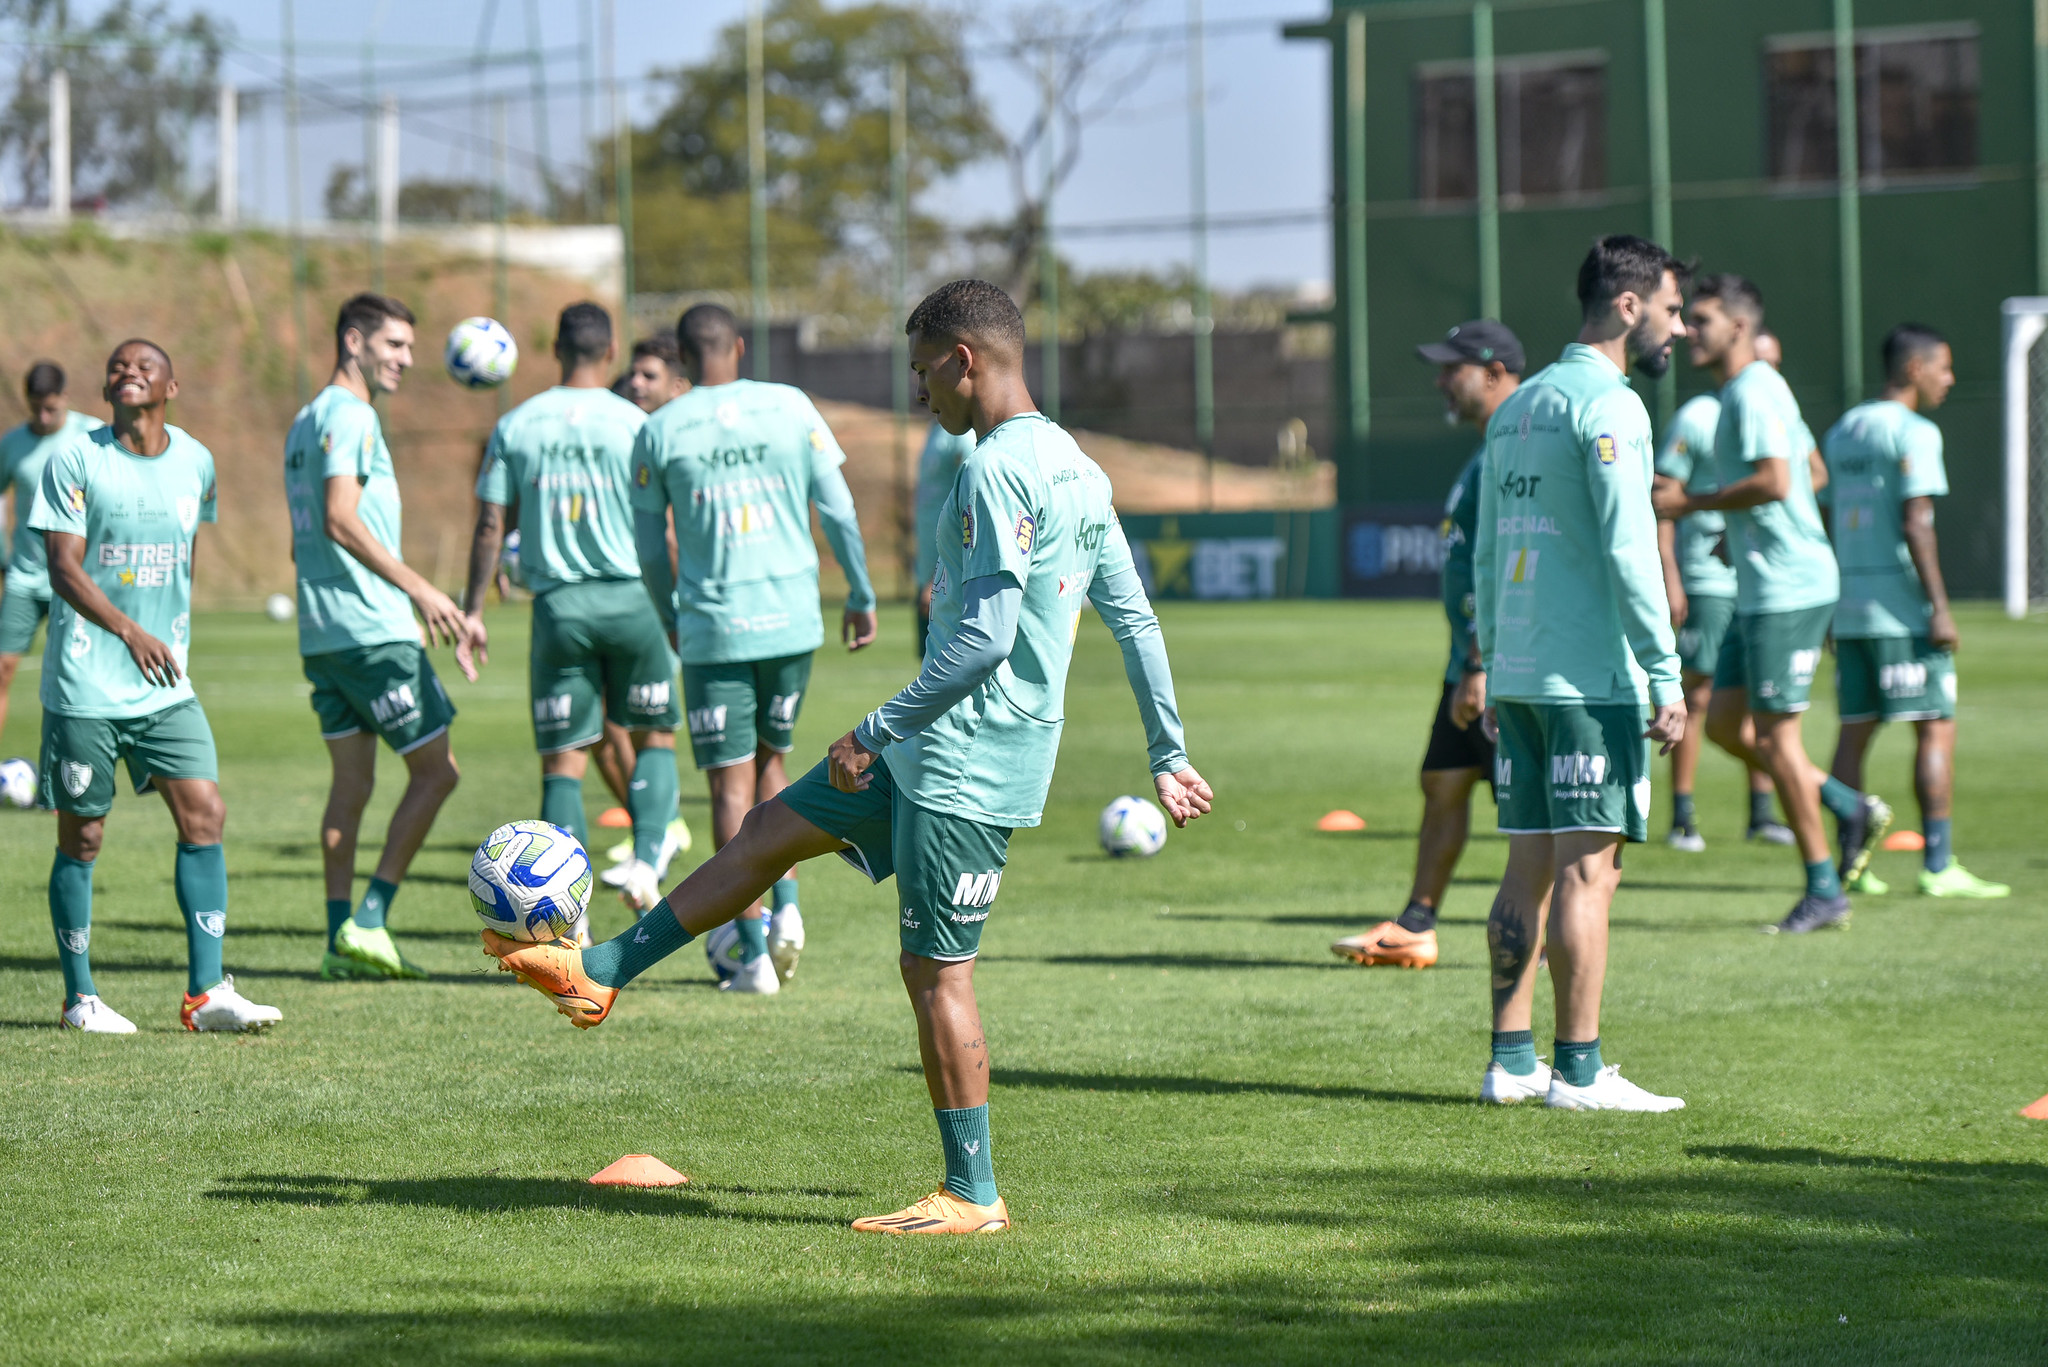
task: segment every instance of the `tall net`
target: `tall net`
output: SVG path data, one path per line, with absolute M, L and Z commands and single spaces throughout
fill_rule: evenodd
M 2033 342 L 2027 356 L 2027 423 L 2026 502 L 2024 523 L 2026 603 L 2035 612 L 2048 605 L 2048 332 Z

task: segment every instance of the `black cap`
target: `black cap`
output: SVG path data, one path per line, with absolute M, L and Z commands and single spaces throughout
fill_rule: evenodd
M 1468 363 L 1483 365 L 1498 361 L 1509 373 L 1522 374 L 1526 363 L 1523 347 L 1513 332 L 1500 321 L 1482 318 L 1462 323 L 1450 329 L 1441 343 L 1419 345 L 1416 352 L 1424 361 L 1439 365 Z

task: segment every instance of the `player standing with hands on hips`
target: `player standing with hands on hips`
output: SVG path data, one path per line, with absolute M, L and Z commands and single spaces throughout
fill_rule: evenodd
M 1158 799 L 1179 826 L 1209 811 L 1214 794 L 1187 760 L 1163 641 L 1112 507 L 1109 481 L 1064 431 L 1037 411 L 1024 382 L 1024 322 L 1011 298 L 991 283 L 968 280 L 943 285 L 917 306 L 906 325 L 921 398 L 950 433 L 981 432 L 941 513 L 947 527 L 935 575 L 931 645 L 918 678 L 831 746 L 827 759 L 748 815 L 739 832 L 632 929 L 586 952 L 566 941 L 526 946 L 483 931 L 485 948 L 583 1029 L 600 1024 L 627 982 L 694 938 L 743 913 L 784 870 L 798 861 L 838 853 L 878 883 L 894 874 L 898 890 L 902 977 L 916 1017 L 924 1073 L 942 1140 L 944 1186 L 902 1211 L 855 1221 L 856 1231 L 907 1234 L 990 1233 L 1010 1226 L 990 1155 L 988 1054 L 972 982 L 979 941 L 1002 877 L 1011 829 L 1038 825 L 1061 734 L 1065 683 L 1084 596 L 1116 637 L 1143 717 Z
M 1578 271 L 1584 326 L 1559 361 L 1529 379 L 1497 410 L 1488 429 L 1474 568 L 1477 638 L 1488 668 L 1489 714 L 1497 729 L 1496 789 L 1500 830 L 1510 837 L 1509 862 L 1487 924 L 1492 970 L 1493 1044 L 1480 1095 L 1496 1104 L 1538 1099 L 1555 1108 L 1669 1111 L 1684 1101 L 1650 1093 L 1601 1063 L 1600 1013 L 1607 958 L 1609 908 L 1620 881 L 1622 846 L 1645 840 L 1651 793 L 1649 741 L 1670 752 L 1688 724 L 1649 493 L 1654 472 L 1650 419 L 1627 377 L 1632 361 L 1653 377 L 1664 373 L 1682 328 L 1684 267 L 1660 246 L 1632 235 L 1599 238 Z M 1537 971 L 1546 936 L 1557 1014 L 1554 1063 L 1546 1069 L 1534 1055 L 1532 1020 Z

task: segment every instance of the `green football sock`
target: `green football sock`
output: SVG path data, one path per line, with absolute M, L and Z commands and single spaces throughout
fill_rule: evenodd
M 1806 865 L 1807 896 L 1830 900 L 1843 894 L 1836 866 L 1830 858 L 1823 859 Z
M 945 1189 L 961 1199 L 986 1207 L 999 1199 L 992 1166 L 988 1109 L 986 1103 L 972 1109 L 935 1109 L 946 1167 Z
M 1774 792 L 1767 790 L 1762 792 L 1754 791 L 1750 793 L 1750 812 L 1749 823 L 1752 828 L 1766 824 L 1774 819 L 1773 804 Z
M 675 818 L 680 791 L 675 750 L 650 747 L 637 754 L 628 794 L 628 805 L 631 816 L 635 859 L 657 867 L 668 824 Z
M 1675 793 L 1673 799 L 1673 829 L 1689 832 L 1696 830 L 1696 812 L 1692 793 Z
M 1555 1053 L 1553 1066 L 1568 1084 L 1575 1087 L 1587 1087 L 1596 1080 L 1602 1066 L 1599 1038 L 1584 1042 L 1569 1042 L 1559 1039 L 1554 1042 Z
M 1930 873 L 1942 873 L 1951 863 L 1951 818 L 1932 819 L 1923 820 L 1925 846 L 1922 865 Z
M 1823 782 L 1820 792 L 1821 801 L 1826 808 L 1839 819 L 1852 820 L 1862 813 L 1862 795 L 1837 778 L 1829 775 Z
M 397 892 L 397 885 L 379 878 L 372 877 L 362 903 L 353 913 L 357 925 L 364 929 L 377 929 L 385 926 L 390 905 Z
M 742 963 L 752 963 L 767 952 L 768 917 L 749 914 L 734 921 L 740 944 Z
M 549 774 L 543 777 L 541 819 L 568 830 L 587 850 L 588 842 L 581 781 L 573 776 Z
M 1534 1073 L 1537 1063 L 1531 1030 L 1515 1031 L 1496 1031 L 1492 1033 L 1491 1059 L 1506 1071 L 1517 1076 L 1526 1076 Z
M 351 903 L 347 898 L 326 900 L 327 927 L 327 951 L 334 952 L 335 935 L 343 921 L 349 918 L 352 913 Z
M 66 991 L 64 1007 L 71 1007 L 82 996 L 97 993 L 90 973 L 89 954 L 93 863 L 73 859 L 58 850 L 53 863 L 48 888 L 49 907 Z
M 694 937 L 683 928 L 665 903 L 657 906 L 624 932 L 583 952 L 582 960 L 584 971 L 601 985 L 622 988 L 653 965 L 690 942 Z
M 798 879 L 792 876 L 777 880 L 773 885 L 770 904 L 773 909 L 778 911 L 786 907 L 795 907 L 798 903 Z
M 223 944 L 228 890 L 223 846 L 216 844 L 202 846 L 179 843 L 173 868 L 176 897 L 186 922 L 188 941 L 188 995 L 197 996 L 223 981 Z

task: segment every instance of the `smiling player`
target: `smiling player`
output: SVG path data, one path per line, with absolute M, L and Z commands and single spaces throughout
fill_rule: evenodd
M 826 760 L 748 814 L 739 832 L 632 929 L 586 952 L 565 941 L 527 946 L 483 932 L 485 948 L 583 1029 L 601 1023 L 626 983 L 697 936 L 741 914 L 792 863 L 837 852 L 874 881 L 896 877 L 902 952 L 898 964 L 915 1013 L 924 1072 L 941 1136 L 945 1185 L 905 1210 L 855 1221 L 855 1230 L 899 1234 L 982 1233 L 1007 1229 L 1011 1220 L 995 1183 L 990 1152 L 988 1054 L 973 987 L 975 956 L 1004 869 L 1011 830 L 1039 824 L 1062 729 L 1064 688 L 1084 596 L 1116 636 L 1143 717 L 1156 792 L 1178 825 L 1209 811 L 1213 794 L 1186 758 L 1164 645 L 1111 504 L 1109 481 L 1063 430 L 1035 410 L 1023 378 L 1023 319 L 1008 296 L 987 281 L 954 281 L 920 302 L 906 325 L 921 398 L 950 433 L 982 432 L 940 515 L 957 532 L 942 539 L 933 599 L 932 642 L 918 679 L 833 744 Z

